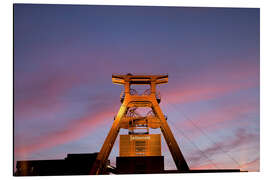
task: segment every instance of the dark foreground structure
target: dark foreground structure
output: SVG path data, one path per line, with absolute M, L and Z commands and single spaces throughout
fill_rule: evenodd
M 116 160 L 116 173 L 119 174 L 145 174 L 160 173 L 164 172 L 164 156 L 148 156 L 146 157 L 117 157 Z
M 68 154 L 66 158 L 62 159 L 52 160 L 39 160 L 19 161 L 17 162 L 15 176 L 47 176 L 70 175 L 88 175 L 96 158 L 99 153 L 89 153 L 85 154 Z M 116 167 L 111 166 L 109 160 L 107 163 L 107 171 L 103 174 L 153 174 L 157 173 L 161 174 L 166 173 L 205 173 L 240 172 L 240 169 L 217 169 L 195 170 L 184 171 L 174 170 L 164 170 L 164 156 L 150 156 L 146 157 L 116 157 Z
M 42 176 L 63 175 L 87 175 L 92 167 L 92 165 L 94 162 L 96 158 L 98 153 L 90 153 L 88 154 L 68 154 L 66 158 L 65 159 L 49 160 L 36 160 L 22 161 L 18 161 L 16 165 L 17 170 L 16 168 L 15 176 Z

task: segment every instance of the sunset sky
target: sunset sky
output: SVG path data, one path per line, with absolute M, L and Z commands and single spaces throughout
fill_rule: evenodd
M 112 84 L 111 77 L 112 73 L 134 73 L 169 74 L 168 84 L 159 87 L 162 98 L 160 106 L 168 118 L 168 122 L 183 153 L 191 169 L 211 168 L 215 169 L 234 168 L 251 171 L 259 171 L 260 147 L 259 138 L 259 75 L 260 43 L 260 11 L 256 8 L 202 8 L 98 6 L 31 5 L 15 4 L 14 9 L 14 164 L 18 160 L 49 159 L 64 159 L 67 153 L 90 153 L 99 151 L 112 124 L 113 120 L 121 104 L 119 96 L 123 87 Z M 176 168 L 164 139 L 162 139 L 162 153 L 165 157 L 165 169 L 172 169 Z M 119 139 L 117 139 L 109 159 L 115 166 L 115 158 L 118 154 Z M 158 129 L 153 133 L 161 133 Z M 120 134 L 127 133 L 120 130 Z

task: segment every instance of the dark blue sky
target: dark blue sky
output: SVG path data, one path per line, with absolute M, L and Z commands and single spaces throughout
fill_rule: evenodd
M 159 88 L 162 95 L 162 101 L 161 105 L 176 138 L 191 168 L 233 168 L 238 167 L 254 171 L 259 170 L 259 91 L 260 13 L 258 8 L 202 8 L 101 6 L 42 5 L 14 4 L 14 33 L 15 117 L 14 121 L 15 151 L 15 160 L 28 159 L 45 159 L 64 158 L 66 153 L 72 153 L 95 152 L 99 150 L 111 126 L 113 117 L 120 106 L 119 98 L 121 87 L 111 83 L 111 73 L 169 73 L 169 83 Z M 169 169 L 174 168 L 173 162 L 163 139 L 163 155 L 165 155 L 165 168 Z M 196 156 L 202 150 L 216 164 Z M 118 140 L 111 156 L 111 162 L 118 154 Z M 220 144 L 229 154 L 225 154 L 214 145 Z M 197 130 L 192 124 L 189 119 L 204 131 Z M 232 160 L 230 156 L 234 158 L 239 164 Z

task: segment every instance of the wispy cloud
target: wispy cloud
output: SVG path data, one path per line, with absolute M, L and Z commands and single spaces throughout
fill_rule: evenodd
M 204 129 L 208 132 L 214 131 L 228 126 L 230 127 L 235 125 L 240 124 L 243 126 L 247 126 L 250 125 L 248 121 L 240 120 L 242 116 L 246 116 L 251 113 L 258 113 L 259 109 L 258 104 L 252 103 L 248 103 L 244 102 L 242 103 L 225 105 L 216 107 L 210 110 L 203 112 L 200 113 L 192 117 L 191 119 L 187 116 L 185 120 L 178 123 L 177 126 L 182 127 L 187 130 L 191 130 L 194 129 L 194 124 L 199 127 L 199 128 Z
M 59 112 L 65 108 L 66 108 L 65 103 L 61 102 L 61 98 L 73 88 L 86 81 L 85 80 L 71 74 L 63 72 L 61 73 L 57 72 L 49 75 L 43 75 L 46 73 L 42 71 L 43 72 L 37 73 L 35 77 L 32 77 L 31 81 L 25 81 L 15 84 L 15 93 L 14 104 L 15 120 L 19 121 L 22 119 L 28 119 L 41 116 L 48 113 L 54 113 Z
M 246 171 L 250 171 L 250 172 L 254 171 L 256 172 L 260 170 L 260 158 L 258 157 L 253 160 L 249 161 L 245 163 L 242 163 L 239 167 L 241 170 Z
M 232 151 L 239 150 L 240 147 L 244 146 L 247 148 L 251 148 L 247 146 L 256 143 L 254 144 L 259 144 L 259 138 L 258 134 L 256 134 L 248 132 L 244 129 L 238 129 L 235 134 L 233 139 L 231 139 L 231 138 L 221 142 L 215 143 L 203 150 L 196 150 L 190 154 L 192 154 L 192 155 L 189 159 L 190 162 L 195 165 L 193 168 L 198 169 L 207 167 L 208 168 L 217 168 L 216 165 L 218 165 L 218 168 L 226 168 L 228 162 L 226 162 L 225 157 L 230 160 L 229 164 L 231 165 L 228 167 L 232 167 L 232 163 L 235 168 L 239 168 L 242 170 L 250 169 L 250 168 L 255 162 L 249 163 L 251 162 L 242 161 L 238 156 L 237 157 L 235 152 L 233 155 Z M 216 157 L 219 155 L 223 155 L 223 159 L 219 161 Z M 206 161 L 205 157 L 206 155 L 209 159 L 213 160 L 213 162 L 209 162 L 209 160 Z M 244 159 L 247 160 L 247 158 Z M 199 164 L 204 164 L 202 165 Z M 253 170 L 254 171 L 257 169 Z
M 259 87 L 259 78 L 255 78 L 259 76 L 259 68 L 252 63 L 240 64 L 237 62 L 235 62 L 228 67 L 219 67 L 222 65 L 217 65 L 212 67 L 211 71 L 208 70 L 192 74 L 191 73 L 191 77 L 186 77 L 182 79 L 176 79 L 179 81 L 175 84 L 175 78 L 168 86 L 162 94 L 164 94 L 164 102 L 174 104 L 184 104 L 186 103 L 203 101 L 220 97 L 230 93 L 248 89 L 254 87 Z
M 59 129 L 59 130 L 40 137 L 38 137 L 38 141 L 35 142 L 37 143 L 28 144 L 24 144 L 19 147 L 15 147 L 15 154 L 18 155 L 22 155 L 34 152 L 41 149 L 45 149 L 50 148 L 54 146 L 60 145 L 77 139 L 83 136 L 92 131 L 92 132 L 98 127 L 105 123 L 109 122 L 105 120 L 107 119 L 111 119 L 115 114 L 116 113 L 109 109 L 100 108 L 100 110 L 96 109 L 95 113 L 86 114 L 82 117 L 81 118 L 72 120 L 71 123 L 68 124 L 61 129 Z

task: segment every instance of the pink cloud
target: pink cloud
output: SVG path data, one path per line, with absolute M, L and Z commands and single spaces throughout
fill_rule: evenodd
M 241 90 L 246 89 L 253 87 L 256 87 L 257 84 L 251 81 L 247 81 L 249 82 L 226 83 L 222 83 L 218 84 L 214 83 L 202 83 L 204 84 L 197 83 L 191 84 L 187 84 L 184 86 L 179 88 L 175 87 L 173 90 L 173 86 L 171 89 L 166 92 L 161 93 L 164 94 L 163 100 L 165 104 L 169 103 L 174 104 L 181 104 L 193 102 L 197 102 L 205 100 L 214 99 L 221 96 L 225 95 L 225 94 Z
M 241 103 L 239 104 L 234 104 L 227 106 L 218 107 L 206 112 L 201 113 L 195 116 L 190 119 L 189 118 L 184 121 L 178 122 L 177 126 L 181 127 L 187 130 L 191 130 L 194 129 L 194 124 L 200 128 L 206 130 L 207 132 L 214 131 L 218 130 L 220 128 L 224 128 L 226 125 L 231 126 L 235 126 L 236 124 L 240 124 L 244 127 L 245 125 L 249 125 L 248 122 L 240 119 L 238 118 L 249 113 L 258 112 L 258 105 L 251 103 Z M 195 136 L 195 134 L 192 135 Z
M 216 98 L 224 95 L 230 93 L 250 88 L 259 86 L 259 66 L 255 66 L 253 63 L 249 63 L 248 61 L 244 64 L 237 61 L 231 64 L 227 64 L 225 59 L 223 63 L 213 64 L 210 71 L 208 69 L 200 71 L 182 79 L 177 79 L 177 84 L 174 78 L 172 83 L 169 77 L 169 83 L 167 89 L 166 88 L 160 93 L 164 94 L 163 99 L 164 103 L 181 104 L 193 102 L 197 102 Z
M 231 163 L 227 162 L 217 163 L 215 163 L 215 165 L 211 163 L 207 163 L 201 164 L 196 165 L 191 168 L 192 170 L 209 169 L 240 169 L 240 171 L 257 172 L 259 171 L 259 162 L 260 164 L 259 158 L 255 158 L 257 159 L 248 162 L 244 162 L 239 166 L 233 167 L 232 168 Z
M 25 83 L 23 87 L 18 87 L 15 96 L 15 105 L 14 109 L 15 113 L 15 121 L 18 121 L 23 118 L 30 118 L 43 116 L 40 111 L 48 113 L 54 113 L 59 112 L 65 109 L 66 104 L 59 102 L 59 98 L 66 93 L 72 88 L 76 87 L 79 84 L 83 82 L 83 80 L 71 74 L 64 74 L 66 73 L 61 74 L 57 73 L 58 74 L 52 74 L 49 76 L 42 77 L 42 76 L 38 78 L 34 76 L 30 83 Z M 18 95 L 25 97 L 22 98 L 17 98 Z M 16 88 L 16 83 L 15 86 Z
M 213 164 L 211 163 L 208 163 L 204 164 L 199 164 L 192 167 L 191 166 L 191 170 L 196 170 L 211 169 L 218 169 L 218 167 L 224 167 L 224 163 L 217 163 Z
M 259 171 L 260 167 L 260 159 L 258 158 L 255 159 L 248 162 L 243 163 L 237 168 L 239 168 L 244 171 L 255 172 Z
M 16 155 L 23 155 L 31 153 L 41 149 L 44 149 L 49 148 L 75 140 L 85 135 L 89 132 L 93 131 L 98 127 L 105 123 L 108 123 L 108 121 L 103 121 L 108 118 L 112 119 L 115 114 L 113 111 L 108 110 L 100 109 L 100 111 L 95 113 L 96 114 L 87 114 L 79 119 L 74 120 L 62 129 L 59 130 L 55 132 L 53 132 L 45 136 L 40 137 L 38 141 L 36 143 L 30 144 L 25 144 L 17 148 L 15 144 L 15 149 L 14 151 Z
M 222 168 L 220 169 L 227 168 L 239 168 L 242 170 L 250 170 L 255 171 L 255 169 L 258 169 L 258 165 L 259 159 L 255 161 L 247 162 L 248 157 L 241 158 L 236 154 L 241 153 L 245 156 L 247 155 L 241 152 L 235 153 L 231 153 L 235 150 L 240 147 L 249 145 L 254 143 L 258 143 L 260 142 L 256 142 L 259 140 L 258 135 L 248 132 L 244 129 L 238 129 L 238 131 L 237 131 L 232 139 L 231 138 L 221 142 L 215 143 L 203 150 L 196 150 L 190 154 L 193 154 L 191 158 L 189 158 L 189 160 L 193 165 L 192 169 L 200 169 L 207 168 L 211 169 Z M 208 158 L 213 160 L 213 162 L 209 162 L 205 163 L 205 156 L 209 157 Z M 217 159 L 216 157 L 220 155 L 224 156 L 223 157 L 222 159 Z M 200 165 L 200 164 L 204 162 L 204 165 Z

